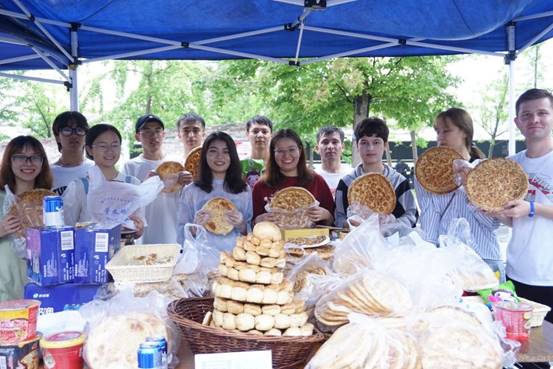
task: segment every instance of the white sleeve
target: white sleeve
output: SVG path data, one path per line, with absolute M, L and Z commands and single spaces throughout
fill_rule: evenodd
M 69 183 L 63 195 L 64 212 L 64 220 L 66 225 L 74 226 L 77 223 L 82 220 L 81 218 L 83 217 L 86 210 L 86 199 L 87 197 L 84 188 L 84 186 L 81 179 L 77 179 Z
M 191 193 L 192 187 L 186 186 L 182 191 L 180 197 L 178 201 L 177 218 L 177 243 L 182 245 L 184 241 L 184 225 L 188 223 L 193 223 L 194 217 L 194 208 Z

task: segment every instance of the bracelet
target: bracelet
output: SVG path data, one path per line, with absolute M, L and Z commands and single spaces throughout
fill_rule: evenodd
M 535 202 L 533 201 L 531 201 L 529 202 L 530 206 L 530 210 L 528 216 L 529 217 L 531 218 L 535 216 Z

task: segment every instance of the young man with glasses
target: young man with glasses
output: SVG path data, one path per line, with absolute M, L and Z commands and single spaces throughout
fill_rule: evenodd
M 53 191 L 61 196 L 69 183 L 76 179 L 86 176 L 87 172 L 94 164 L 91 160 L 86 159 L 84 155 L 85 137 L 89 127 L 86 117 L 80 113 L 75 111 L 65 111 L 57 116 L 52 125 L 52 130 L 56 140 L 58 148 L 61 154 L 60 158 L 52 164 L 50 168 L 53 176 Z
M 151 114 L 139 117 L 135 125 L 135 137 L 137 141 L 141 142 L 143 151 L 139 156 L 128 161 L 123 168 L 123 174 L 133 176 L 143 181 L 150 177 L 159 165 L 163 162 L 171 159 L 165 156 L 162 150 L 163 142 L 165 135 L 164 128 L 164 124 L 160 118 Z M 177 239 L 176 228 L 177 205 L 179 197 L 179 192 L 165 193 L 167 192 L 161 192 L 156 199 L 146 207 L 145 211 L 146 223 L 149 224 L 145 228 L 142 241 L 147 244 L 168 243 L 176 243 Z M 179 177 L 185 185 L 192 181 L 192 176 L 187 172 Z
M 177 120 L 177 135 L 183 145 L 184 151 L 184 159 L 189 153 L 193 149 L 202 145 L 205 135 L 205 120 L 200 116 L 191 112 L 183 115 Z

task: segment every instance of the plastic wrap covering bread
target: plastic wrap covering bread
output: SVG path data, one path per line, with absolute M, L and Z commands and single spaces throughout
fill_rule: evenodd
M 315 226 L 308 215 L 308 210 L 313 207 L 318 206 L 318 202 L 310 192 L 301 187 L 296 187 L 292 186 L 283 189 L 276 192 L 270 201 L 266 204 L 265 209 L 267 213 L 260 215 L 257 220 L 260 221 L 269 221 L 274 223 L 279 227 L 283 229 L 308 228 Z

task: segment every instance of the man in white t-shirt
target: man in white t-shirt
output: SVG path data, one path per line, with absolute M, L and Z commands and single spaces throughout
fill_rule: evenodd
M 521 94 L 516 103 L 516 114 L 515 122 L 520 131 L 524 135 L 527 149 L 509 158 L 520 164 L 528 175 L 529 183 L 528 193 L 525 199 L 508 203 L 499 214 L 501 220 L 512 226 L 512 235 L 507 252 L 507 277 L 514 282 L 517 294 L 522 297 L 553 307 L 553 156 L 553 96 L 549 91 L 538 89 L 531 89 Z M 550 311 L 545 319 L 553 323 L 553 315 Z
M 341 159 L 343 150 L 344 136 L 343 130 L 334 126 L 327 126 L 319 129 L 317 136 L 317 144 L 315 149 L 321 157 L 322 167 L 315 171 L 324 178 L 334 197 L 340 179 L 351 171 L 351 166 L 341 164 Z
M 76 179 L 85 177 L 89 169 L 94 166 L 94 162 L 85 158 L 84 153 L 85 141 L 85 137 L 89 127 L 86 117 L 80 113 L 75 111 L 65 111 L 57 116 L 52 125 L 52 130 L 59 150 L 61 154 L 60 158 L 52 164 L 50 168 L 52 172 L 53 180 L 52 190 L 57 194 L 62 196 L 69 183 Z
M 138 119 L 135 125 L 135 139 L 142 143 L 143 153 L 125 163 L 123 169 L 122 173 L 126 175 L 131 175 L 143 181 L 153 175 L 158 166 L 164 161 L 171 160 L 169 157 L 165 156 L 162 150 L 163 142 L 165 134 L 164 129 L 164 124 L 160 118 L 151 114 L 142 116 Z M 144 230 L 142 238 L 142 242 L 146 244 L 169 243 L 176 243 L 177 239 L 176 229 L 177 215 L 177 205 L 180 191 L 169 193 L 161 192 L 155 200 L 145 208 L 145 216 L 147 225 Z M 190 183 L 191 179 L 189 172 L 185 182 Z

